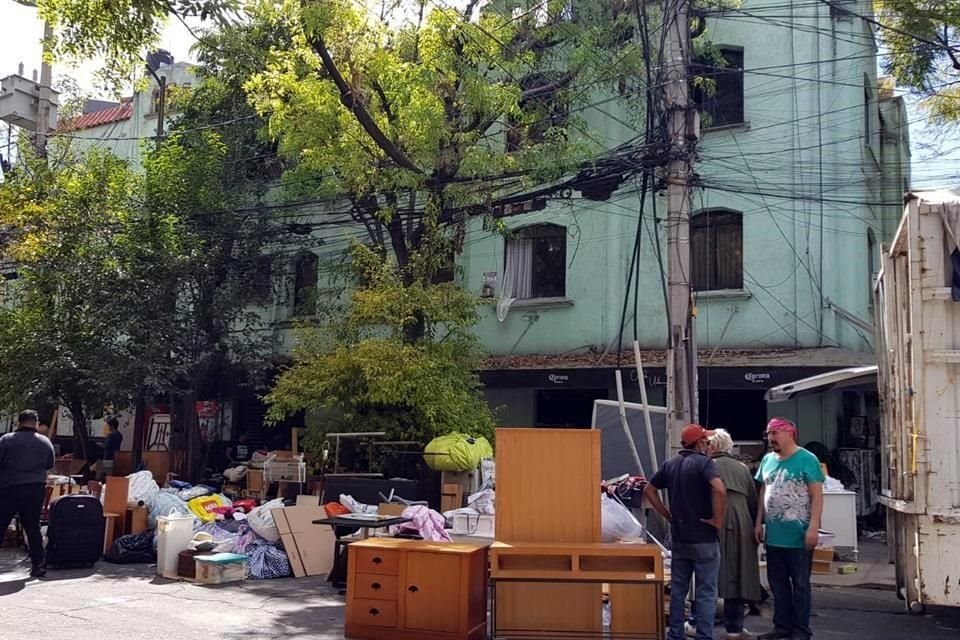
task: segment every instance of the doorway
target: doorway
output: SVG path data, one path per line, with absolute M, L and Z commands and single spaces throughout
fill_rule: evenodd
M 715 389 L 706 390 L 701 389 L 699 393 L 699 414 L 702 425 L 709 429 L 725 428 L 735 441 L 752 440 L 765 440 L 764 436 L 767 419 L 767 409 L 764 391 L 731 390 Z
M 600 399 L 609 399 L 609 391 L 605 389 L 567 389 L 559 390 L 551 389 L 549 390 L 537 390 L 536 395 L 535 426 L 539 427 L 562 428 L 590 428 L 592 424 L 594 401 Z

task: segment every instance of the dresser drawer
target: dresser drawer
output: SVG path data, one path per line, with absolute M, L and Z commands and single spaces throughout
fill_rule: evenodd
M 395 550 L 388 550 L 359 547 L 349 549 L 348 553 L 354 556 L 355 562 L 355 573 L 360 573 L 395 576 L 399 574 L 399 552 Z
M 398 588 L 398 577 L 394 576 L 362 573 L 356 573 L 354 588 L 357 597 L 363 599 L 371 599 L 394 600 L 397 598 Z
M 397 616 L 398 606 L 396 601 L 354 598 L 347 612 L 348 624 L 357 625 L 385 627 L 395 627 L 397 623 Z

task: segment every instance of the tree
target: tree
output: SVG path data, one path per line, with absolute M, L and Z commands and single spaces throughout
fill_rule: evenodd
M 286 414 L 302 410 L 320 411 L 318 427 L 308 431 L 305 447 L 318 452 L 324 433 L 350 431 L 386 431 L 390 439 L 427 440 L 438 434 L 461 431 L 492 438 L 492 417 L 480 392 L 481 385 L 476 371 L 480 363 L 482 351 L 471 329 L 476 319 L 477 298 L 451 283 L 434 285 L 421 282 L 405 285 L 396 269 L 368 247 L 356 242 L 351 249 L 351 296 L 344 313 L 332 314 L 321 330 L 309 325 L 304 327 L 294 353 L 293 364 L 280 375 L 273 390 L 267 395 L 271 420 L 281 420 Z M 421 325 L 424 335 L 414 343 L 407 339 L 410 324 Z
M 6 281 L 10 302 L 0 313 L 0 404 L 9 410 L 38 402 L 66 405 L 74 420 L 78 452 L 85 457 L 90 454 L 85 420 L 110 404 L 126 408 L 141 389 L 140 382 L 147 377 L 141 344 L 130 337 L 150 330 L 139 325 L 141 305 L 150 306 L 149 295 L 138 292 L 135 270 L 144 252 L 177 242 L 171 224 L 158 224 L 147 233 L 137 215 L 140 181 L 122 161 L 104 152 L 92 152 L 77 163 L 52 168 L 29 157 L 13 178 L 0 186 L 0 225 L 5 231 L 4 258 L 17 277 Z
M 507 202 L 529 200 L 532 189 L 547 196 L 563 188 L 581 189 L 592 197 L 607 197 L 636 167 L 642 152 L 628 144 L 609 153 L 580 116 L 599 97 L 617 99 L 640 106 L 644 101 L 626 87 L 644 84 L 644 45 L 635 38 L 636 4 L 623 0 L 549 0 L 515 8 L 494 1 L 479 11 L 477 0 L 468 0 L 459 7 L 411 0 L 365 4 L 353 0 L 257 0 L 245 3 L 246 19 L 201 38 L 198 49 L 231 77 L 240 79 L 284 162 L 283 180 L 288 197 L 318 203 L 329 215 L 347 210 L 368 249 L 355 249 L 356 287 L 340 320 L 326 316 L 304 331 L 304 344 L 270 396 L 274 417 L 300 409 L 330 408 L 342 424 L 358 424 L 357 415 L 379 416 L 401 430 L 417 429 L 425 435 L 464 424 L 482 429 L 491 422 L 472 373 L 477 345 L 466 339 L 475 310 L 468 294 L 441 280 L 463 242 L 465 217 L 480 214 L 495 222 Z M 46 0 L 52 13 L 74 25 L 60 50 L 89 53 L 94 46 L 118 55 L 154 38 L 159 20 L 179 10 L 169 2 L 117 1 L 104 16 L 92 16 L 80 0 Z M 401 378 L 380 379 L 388 370 L 424 383 L 423 395 L 403 396 L 414 390 Z M 252 52 L 262 53 L 260 67 L 234 63 Z M 455 404 L 440 411 L 430 393 Z M 626 117 L 642 121 L 641 108 Z M 135 19 L 121 25 L 131 11 Z M 328 365 L 333 372 L 318 378 Z
M 310 245 L 299 226 L 276 214 L 266 198 L 268 187 L 282 169 L 273 144 L 260 138 L 261 122 L 246 101 L 239 85 L 227 74 L 215 76 L 201 66 L 201 84 L 182 99 L 181 114 L 169 135 L 145 160 L 145 207 L 152 219 L 177 221 L 180 253 L 163 266 L 163 274 L 152 281 L 165 291 L 167 303 L 161 307 L 162 326 L 150 335 L 140 336 L 163 379 L 162 386 L 176 402 L 175 424 L 187 437 L 186 447 L 191 455 L 185 473 L 194 478 L 202 469 L 204 444 L 196 427 L 193 400 L 220 398 L 232 391 L 234 383 L 262 386 L 273 365 L 276 343 L 267 310 L 273 303 L 278 259 L 292 243 Z
M 253 21 L 290 30 L 288 41 L 271 47 L 266 70 L 251 77 L 245 87 L 290 164 L 283 177 L 298 197 L 344 200 L 368 247 L 351 252 L 358 275 L 343 316 L 304 330 L 302 343 L 268 399 L 273 420 L 296 410 L 322 410 L 320 431 L 382 428 L 395 436 L 423 440 L 454 430 L 473 430 L 491 436 L 492 417 L 478 389 L 479 346 L 469 331 L 476 318 L 477 299 L 440 277 L 462 246 L 467 215 L 497 216 L 497 200 L 537 187 L 551 188 L 595 164 L 602 151 L 578 114 L 598 96 L 617 91 L 625 77 L 642 75 L 642 49 L 633 39 L 633 6 L 602 2 L 546 2 L 506 16 L 493 4 L 479 13 L 475 1 L 460 10 L 417 2 L 398 2 L 381 8 L 379 18 L 371 8 L 349 0 L 259 3 L 252 10 Z M 609 173 L 630 173 L 623 164 Z
M 875 0 L 879 36 L 889 51 L 883 66 L 885 71 L 893 76 L 901 86 L 909 87 L 919 95 L 935 122 L 948 125 L 960 124 L 960 5 L 949 0 Z

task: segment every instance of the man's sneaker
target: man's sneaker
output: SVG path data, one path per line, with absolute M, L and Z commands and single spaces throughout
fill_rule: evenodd
M 691 638 L 696 638 L 696 627 L 687 620 L 684 624 L 685 633 L 686 637 Z
M 757 640 L 757 635 L 750 632 L 745 628 L 740 632 L 737 633 L 726 632 L 726 640 Z
M 45 566 L 41 565 L 34 565 L 31 570 L 30 575 L 32 577 L 38 578 L 46 575 L 46 570 Z

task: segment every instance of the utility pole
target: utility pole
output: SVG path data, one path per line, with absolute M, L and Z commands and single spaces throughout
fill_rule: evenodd
M 668 440 L 671 454 L 680 448 L 679 434 L 684 425 L 697 421 L 697 376 L 696 349 L 694 341 L 690 281 L 690 188 L 694 147 L 698 137 L 698 114 L 690 105 L 689 78 L 691 43 L 689 15 L 689 0 L 677 0 L 674 16 L 664 15 L 668 26 L 665 99 L 670 145 L 670 157 L 667 169 L 667 255 L 669 342 L 667 365 Z
M 44 33 L 43 56 L 40 75 L 37 127 L 35 139 L 37 157 L 45 158 L 47 154 L 47 139 L 50 128 L 52 69 L 48 61 L 49 43 L 53 36 L 53 28 L 49 21 L 44 21 Z

